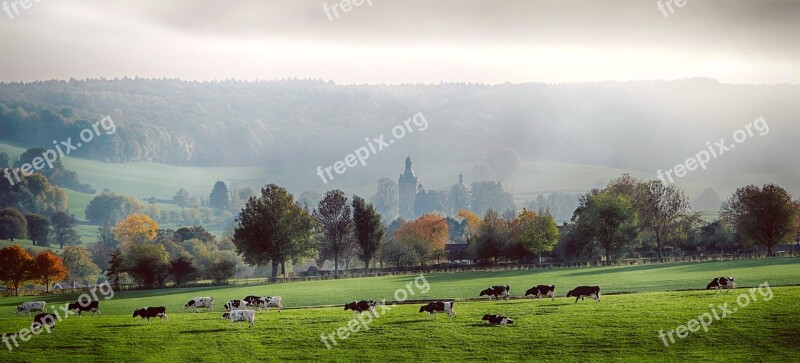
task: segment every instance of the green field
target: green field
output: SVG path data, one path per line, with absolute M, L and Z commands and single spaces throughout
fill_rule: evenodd
M 12 352 L 0 349 L 0 362 L 42 362 L 55 354 L 64 362 L 141 361 L 147 362 L 188 361 L 453 361 L 476 360 L 530 361 L 535 360 L 578 361 L 591 360 L 664 361 L 735 360 L 794 361 L 800 328 L 800 287 L 794 286 L 800 278 L 800 258 L 531 271 L 444 273 L 425 275 L 427 283 L 409 284 L 415 276 L 405 276 L 221 287 L 121 292 L 101 303 L 102 317 L 71 317 L 61 323 L 53 334 L 34 337 Z M 430 320 L 418 312 L 420 304 L 396 305 L 368 324 L 369 331 L 361 329 L 328 350 L 319 335 L 328 335 L 347 324 L 354 316 L 340 307 L 319 307 L 360 299 L 392 300 L 397 289 L 416 292 L 410 299 L 476 298 L 480 290 L 492 284 L 510 284 L 512 296 L 518 297 L 533 284 L 556 284 L 560 297 L 554 301 L 521 299 L 506 301 L 457 301 L 457 320 L 442 315 Z M 251 295 L 281 295 L 287 308 L 283 312 L 257 313 L 255 329 L 235 327 L 220 319 L 221 305 L 228 299 Z M 706 333 L 702 329 L 666 347 L 658 336 L 659 330 L 669 331 L 711 310 L 708 304 L 736 306 L 737 296 L 766 281 L 771 286 L 771 300 L 766 287 L 752 293 L 756 300 L 733 314 L 710 324 Z M 13 332 L 27 326 L 29 318 L 10 314 L 16 304 L 33 298 L 0 298 L 0 332 Z M 138 324 L 130 315 L 135 307 L 165 305 L 171 314 L 171 323 Z M 567 289 L 582 284 L 602 286 L 602 302 L 575 303 L 563 297 Z M 730 293 L 679 290 L 704 288 L 711 276 L 736 276 L 739 289 Z M 193 296 L 214 296 L 217 312 L 193 314 L 182 311 L 182 304 Z M 486 312 L 506 315 L 516 319 L 513 326 L 489 327 L 479 319 Z M 56 295 L 44 297 L 52 307 L 77 297 Z

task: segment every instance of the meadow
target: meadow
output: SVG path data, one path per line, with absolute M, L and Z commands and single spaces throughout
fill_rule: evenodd
M 564 361 L 608 360 L 633 361 L 686 361 L 746 359 L 760 361 L 794 360 L 800 329 L 800 287 L 795 286 L 800 276 L 800 258 L 610 267 L 494 272 L 432 273 L 424 275 L 428 291 L 413 283 L 415 275 L 303 282 L 116 292 L 111 300 L 101 300 L 102 316 L 70 317 L 57 326 L 54 333 L 34 337 L 13 351 L 0 350 L 0 362 L 38 362 L 57 356 L 59 361 L 74 362 L 129 361 L 133 362 L 210 361 L 453 361 L 478 360 L 529 361 L 542 359 Z M 420 304 L 401 304 L 394 306 L 363 328 L 327 348 L 320 338 L 348 325 L 354 315 L 339 304 L 358 299 L 383 299 L 390 305 L 397 289 L 416 292 L 409 299 L 456 299 L 456 320 L 442 315 L 430 319 L 418 312 Z M 229 321 L 220 319 L 224 300 L 252 295 L 282 295 L 286 310 L 257 313 L 255 328 L 231 326 Z M 700 330 L 665 347 L 658 331 L 675 329 L 719 305 L 737 306 L 737 297 L 744 293 L 751 302 L 708 326 L 708 332 Z M 12 315 L 14 306 L 33 297 L 0 298 L 0 332 L 14 332 L 29 324 L 29 317 Z M 171 322 L 140 323 L 130 316 L 135 307 L 166 305 Z M 584 304 L 564 297 L 567 290 L 577 285 L 601 285 L 603 295 L 600 303 L 588 299 Z M 559 297 L 553 301 L 518 298 L 533 284 L 556 284 Z M 510 284 L 512 301 L 477 300 L 479 290 L 495 284 Z M 730 293 L 701 290 L 713 276 L 736 276 L 739 289 Z M 181 308 L 184 302 L 194 296 L 214 296 L 215 312 L 190 313 Z M 513 326 L 490 326 L 479 319 L 486 313 L 501 314 L 514 318 Z M 52 295 L 43 297 L 52 307 L 77 298 L 77 296 Z M 765 290 L 747 291 L 767 281 L 770 293 Z

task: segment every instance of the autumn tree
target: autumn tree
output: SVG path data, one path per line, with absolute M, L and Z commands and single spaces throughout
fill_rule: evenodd
M 464 238 L 469 244 L 478 233 L 483 222 L 483 220 L 476 214 L 470 211 L 465 209 L 460 209 L 456 214 L 456 216 L 463 219 L 462 223 L 466 223 L 464 230 Z
M 0 281 L 4 283 L 7 287 L 13 288 L 14 292 L 18 297 L 18 288 L 27 281 L 31 280 L 31 268 L 33 264 L 33 259 L 29 253 L 17 245 L 13 245 L 0 249 Z
M 31 278 L 45 286 L 48 292 L 52 282 L 56 282 L 65 278 L 67 274 L 67 270 L 64 266 L 61 258 L 57 255 L 49 251 L 42 251 L 36 256 L 31 269 Z
M 364 261 L 367 273 L 369 273 L 370 262 L 380 248 L 386 230 L 381 219 L 381 215 L 377 212 L 372 204 L 367 204 L 365 200 L 358 196 L 354 196 L 352 204 L 353 211 L 354 233 L 357 245 L 359 249 L 359 258 Z
M 134 213 L 117 222 L 113 230 L 114 237 L 120 244 L 123 248 L 129 248 L 134 245 L 152 241 L 156 238 L 158 230 L 158 224 L 147 215 Z
M 412 237 L 412 236 L 424 241 L 430 251 L 431 256 L 425 256 L 426 258 L 433 257 L 439 260 L 444 256 L 444 252 L 445 246 L 449 237 L 449 231 L 446 218 L 440 216 L 435 214 L 426 214 L 413 221 L 404 224 L 396 233 L 398 236 Z
M 270 184 L 261 189 L 261 194 L 250 198 L 236 219 L 237 224 L 234 231 L 234 242 L 237 252 L 242 255 L 245 262 L 251 265 L 265 265 L 272 262 L 272 276 L 277 276 L 278 266 L 282 267 L 285 274 L 285 261 L 302 258 L 309 255 L 314 248 L 312 234 L 314 227 L 314 219 L 307 209 L 303 208 L 286 189 L 274 184 Z
M 348 203 L 345 193 L 340 190 L 333 190 L 327 192 L 325 196 L 320 202 L 317 208 L 313 213 L 317 222 L 319 235 L 318 240 L 321 257 L 325 259 L 331 259 L 334 263 L 335 275 L 338 276 L 339 262 L 343 256 L 355 247 L 354 241 L 351 234 L 353 227 L 353 223 L 351 209 Z
M 754 241 L 766 247 L 769 255 L 773 255 L 773 247 L 782 242 L 791 241 L 796 235 L 798 213 L 796 204 L 792 200 L 788 192 L 782 187 L 772 184 L 768 184 L 760 188 L 753 185 L 738 188 L 730 198 L 723 204 L 720 215 L 722 220 L 731 226 L 735 231 L 747 240 Z

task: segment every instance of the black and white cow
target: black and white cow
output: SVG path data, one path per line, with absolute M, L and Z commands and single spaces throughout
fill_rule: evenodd
M 554 285 L 537 285 L 525 291 L 525 296 L 533 296 L 535 300 L 535 298 L 551 297 L 551 301 L 555 299 L 556 294 L 556 290 Z
M 576 297 L 575 304 L 579 299 L 585 303 L 584 297 L 589 297 L 594 299 L 598 302 L 600 302 L 600 286 L 579 286 L 574 289 L 569 291 L 566 296 L 567 298 L 572 297 Z
M 34 301 L 32 302 L 25 302 L 19 305 L 15 310 L 14 315 L 21 312 L 26 313 L 31 317 L 31 312 L 47 312 L 46 301 Z
M 213 311 L 213 297 L 195 297 L 189 301 L 184 305 L 184 309 L 192 308 L 194 312 L 197 312 L 197 309 L 202 308 L 209 309 L 207 310 Z
M 734 289 L 734 291 L 736 287 L 735 282 L 735 277 L 719 277 L 713 279 L 707 286 L 707 290 L 713 289 L 717 290 L 718 293 L 720 289 Z
M 510 287 L 507 285 L 503 286 L 493 286 L 482 291 L 479 296 L 483 296 L 487 295 L 491 298 L 493 297 L 499 301 L 499 296 L 505 297 L 503 298 L 508 301 L 509 297 Z
M 270 296 L 257 297 L 253 296 L 249 296 L 244 299 L 250 307 L 258 307 L 260 312 L 264 307 L 269 313 L 271 307 L 275 307 L 280 312 L 282 308 L 281 296 L 269 297 Z
M 31 331 L 35 332 L 39 332 L 42 327 L 47 327 L 47 330 L 50 331 L 55 328 L 56 322 L 56 318 L 54 314 L 48 313 L 40 313 L 35 316 L 32 324 Z
M 147 307 L 140 309 L 134 310 L 133 314 L 133 318 L 141 317 L 139 322 L 140 324 L 142 320 L 147 319 L 148 323 L 150 323 L 150 319 L 158 317 L 162 323 L 162 319 L 166 319 L 169 323 L 169 319 L 166 313 L 166 308 L 162 306 L 163 307 Z
M 487 321 L 491 324 L 494 325 L 502 325 L 513 324 L 513 319 L 499 315 L 493 314 L 485 314 L 482 319 L 482 320 Z
M 432 315 L 438 313 L 446 313 L 448 317 L 457 318 L 456 312 L 454 309 L 454 301 L 434 301 L 436 302 L 431 302 L 421 307 L 419 311 L 420 313 L 424 312 L 428 312 L 428 319 Z
M 254 324 L 255 316 L 255 311 L 251 310 L 233 310 L 222 315 L 222 319 L 230 319 L 232 325 L 237 322 L 238 322 L 241 327 L 241 322 L 249 322 L 249 328 L 253 328 Z
M 223 308 L 227 311 L 238 310 L 242 310 L 247 308 L 248 304 L 247 302 L 240 300 L 231 300 L 227 302 L 226 302 Z
M 88 311 L 92 312 L 92 317 L 96 313 L 101 316 L 99 309 L 99 301 L 92 301 L 84 306 L 79 302 L 71 303 L 68 305 L 68 310 L 76 310 L 80 317 L 83 311 Z
M 356 315 L 359 313 L 362 313 L 366 311 L 370 312 L 372 316 L 378 316 L 375 310 L 376 302 L 372 301 L 361 300 L 359 301 L 355 301 L 344 305 L 344 311 L 351 310 L 355 313 L 353 314 Z

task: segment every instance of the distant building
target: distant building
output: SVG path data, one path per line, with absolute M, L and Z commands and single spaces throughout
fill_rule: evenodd
M 420 179 L 413 173 L 411 156 L 408 156 L 405 161 L 405 169 L 404 173 L 400 175 L 398 182 L 399 188 L 399 216 L 408 221 L 415 219 L 414 204 L 418 189 L 420 186 Z

